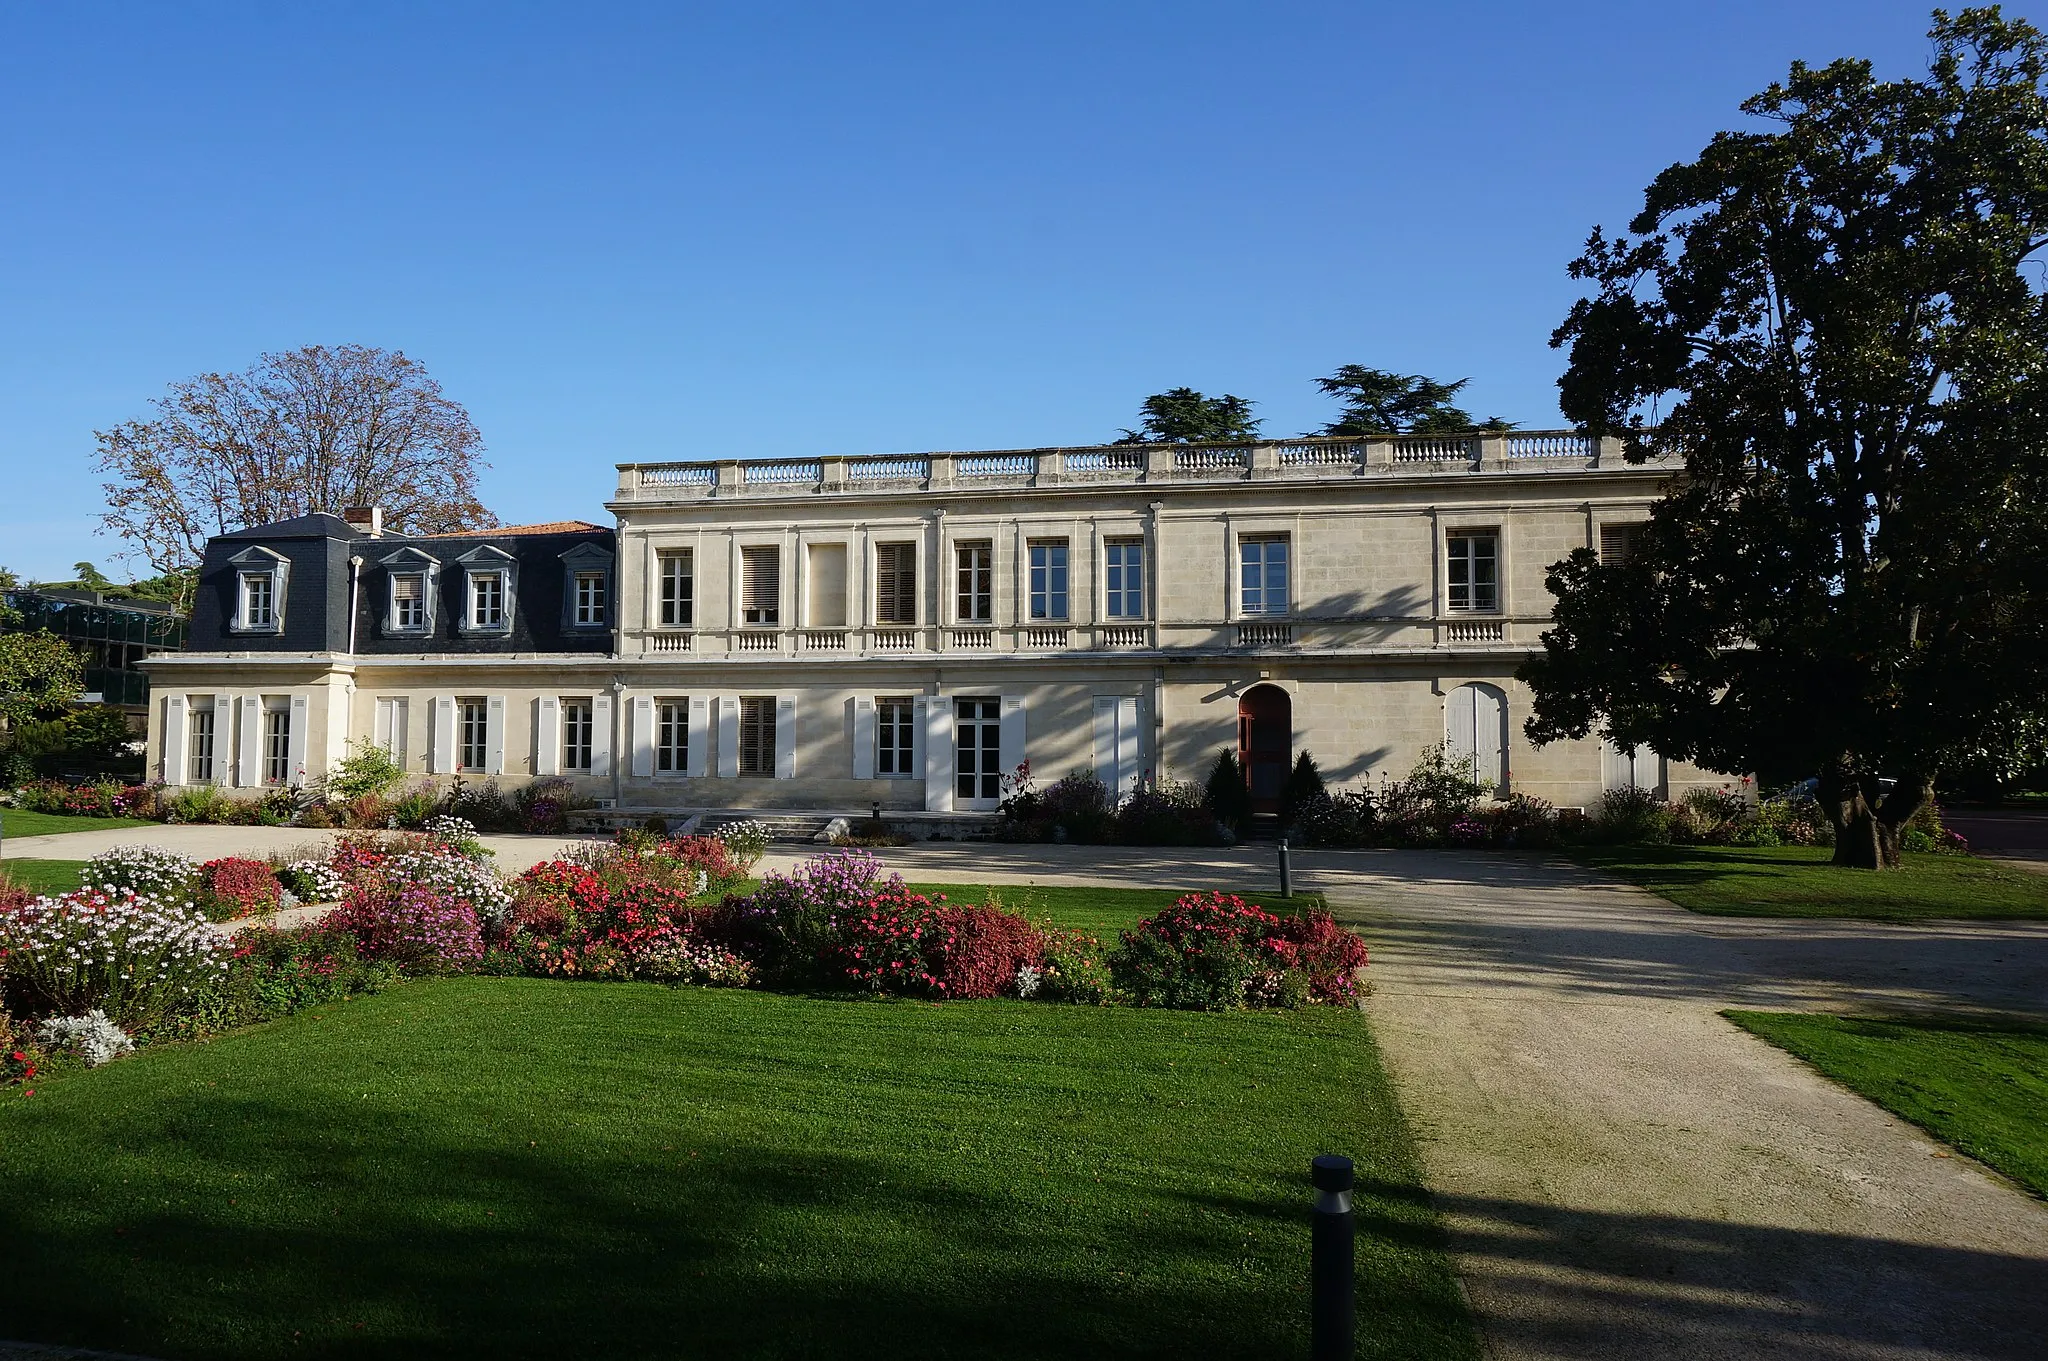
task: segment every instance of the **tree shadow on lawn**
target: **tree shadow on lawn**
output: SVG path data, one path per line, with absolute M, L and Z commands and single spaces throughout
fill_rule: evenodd
M 835 1151 L 707 1143 L 589 1148 L 568 1161 L 543 1149 L 423 1142 L 417 1129 L 395 1124 L 341 1152 L 315 1129 L 286 1142 L 267 1138 L 239 1183 L 228 1165 L 195 1149 L 171 1165 L 180 1184 L 109 1184 L 92 1166 L 131 1163 L 136 1150 L 82 1147 L 71 1167 L 14 1168 L 0 1205 L 0 1311 L 6 1334 L 179 1357 L 736 1356 L 1273 1356 L 1305 1349 L 1308 1199 L 1189 1208 L 1169 1190 L 1120 1198 L 1135 1214 L 1106 1219 L 1070 1178 L 1034 1180 L 1027 1166 L 1004 1186 L 962 1185 L 902 1160 Z M 1466 1356 L 1462 1310 L 1442 1276 L 1367 1296 L 1388 1341 L 1444 1340 L 1416 1354 Z M 292 1130 L 305 1110 L 213 1096 L 171 1122 L 173 1137 L 203 1146 L 225 1129 Z M 1426 1212 L 1394 1206 L 1391 1221 L 1428 1223 Z M 1405 1256 L 1395 1244 L 1362 1243 L 1363 1255 Z M 1434 1229 L 1402 1229 L 1417 1244 Z

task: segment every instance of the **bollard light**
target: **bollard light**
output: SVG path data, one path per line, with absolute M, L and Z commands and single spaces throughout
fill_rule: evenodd
M 1291 856 L 1287 838 L 1283 836 L 1278 841 L 1277 853 L 1280 882 L 1280 893 L 1283 898 L 1291 898 Z
M 1312 1322 L 1311 1361 L 1355 1361 L 1355 1306 L 1354 1223 L 1350 1194 L 1354 1184 L 1354 1164 L 1347 1156 L 1320 1154 L 1312 1161 L 1312 1182 L 1317 1192 L 1312 1222 Z

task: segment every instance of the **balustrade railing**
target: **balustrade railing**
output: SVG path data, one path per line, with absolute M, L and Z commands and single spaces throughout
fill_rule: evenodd
M 1456 644 L 1495 643 L 1505 641 L 1505 627 L 1502 621 L 1467 621 L 1446 623 L 1443 627 L 1443 635 L 1447 643 Z
M 1393 440 L 1393 462 L 1400 463 L 1446 462 L 1472 461 L 1476 455 L 1476 440 L 1465 437 L 1406 437 Z
M 948 631 L 951 647 L 961 650 L 991 650 L 994 645 L 994 633 L 992 628 L 962 628 Z
M 1302 442 L 1279 445 L 1279 462 L 1284 466 L 1349 466 L 1363 461 L 1365 450 L 1363 443 Z
M 651 652 L 683 652 L 692 650 L 692 635 L 688 633 L 656 633 L 645 638 L 645 650 Z
M 849 480 L 856 482 L 898 480 L 924 480 L 930 476 L 930 458 L 916 457 L 866 459 L 849 462 L 848 469 Z
M 1065 470 L 1069 473 L 1118 473 L 1143 471 L 1145 463 L 1144 454 L 1136 449 L 1126 450 L 1100 450 L 1069 453 L 1065 455 Z
M 768 485 L 814 484 L 822 482 L 823 472 L 822 460 L 740 464 L 745 483 Z
M 1237 628 L 1237 645 L 1241 647 L 1263 647 L 1292 645 L 1294 635 L 1293 625 L 1284 623 L 1263 623 L 1238 623 Z
M 778 632 L 765 631 L 743 631 L 737 635 L 737 650 L 744 652 L 772 652 L 780 650 Z
M 805 651 L 845 651 L 848 646 L 848 636 L 846 631 L 842 629 L 803 630 L 798 636 L 800 648 Z
M 1511 433 L 1506 436 L 1506 457 L 1513 459 L 1538 458 L 1590 458 L 1598 456 L 1598 443 L 1594 437 L 1573 433 L 1531 432 L 1527 433 Z
M 1036 470 L 1036 458 L 1032 454 L 1016 455 L 979 455 L 954 458 L 954 471 L 957 478 L 967 479 L 1031 476 Z
M 914 650 L 917 642 L 917 631 L 913 629 L 881 629 L 872 634 L 872 646 L 875 650 L 886 651 Z
M 1149 643 L 1149 628 L 1145 624 L 1133 625 L 1106 625 L 1098 629 L 1098 644 L 1106 648 L 1121 648 L 1144 647 Z
M 1228 470 L 1241 470 L 1249 465 L 1251 449 L 1244 447 L 1194 447 L 1175 450 L 1173 467 L 1180 472 L 1216 472 Z
M 1025 633 L 1026 647 L 1045 649 L 1053 649 L 1066 648 L 1069 644 L 1069 629 L 1062 627 L 1056 628 L 1026 628 Z
M 655 465 L 638 465 L 639 483 L 644 486 L 665 486 L 710 485 L 715 482 L 715 467 L 708 464 L 659 464 Z

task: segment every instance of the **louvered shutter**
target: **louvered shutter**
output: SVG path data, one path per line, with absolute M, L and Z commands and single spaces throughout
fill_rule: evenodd
M 908 625 L 916 623 L 916 551 L 914 543 L 883 544 L 877 548 L 877 623 Z
M 751 546 L 743 549 L 743 574 L 742 605 L 744 622 L 757 624 L 772 623 L 779 621 L 779 549 L 772 546 Z
M 717 774 L 723 778 L 737 778 L 739 771 L 739 719 L 740 703 L 738 697 L 721 695 L 718 699 L 718 731 Z
M 792 694 L 777 695 L 775 703 L 774 776 L 779 779 L 794 779 L 796 772 L 796 696 Z
M 554 776 L 560 774 L 560 760 L 562 741 L 560 701 L 558 697 L 547 696 L 536 699 L 535 744 L 533 771 L 538 776 Z
M 293 695 L 289 704 L 289 730 L 287 736 L 287 783 L 294 786 L 305 784 L 310 723 L 308 697 L 304 695 Z
M 854 706 L 852 776 L 859 781 L 875 778 L 875 752 L 877 737 L 877 720 L 875 702 L 872 697 L 855 697 Z
M 456 704 L 453 696 L 435 696 L 433 703 L 433 714 L 430 753 L 431 757 L 430 768 L 433 773 L 450 773 L 454 771 L 456 732 Z
M 708 758 L 709 702 L 706 697 L 690 697 L 688 704 L 687 766 L 689 775 L 700 777 L 709 774 Z
M 938 696 L 919 696 L 916 701 L 918 718 L 925 737 L 925 807 L 927 811 L 950 812 L 953 808 L 954 770 L 954 740 L 950 699 Z
M 233 784 L 232 768 L 233 718 L 232 697 L 224 693 L 217 693 L 212 700 L 214 717 L 212 759 L 212 783 L 221 786 Z
M 160 778 L 166 785 L 185 785 L 188 781 L 188 738 L 187 698 L 181 695 L 172 695 L 165 698 L 162 734 Z
M 591 775 L 595 777 L 611 775 L 614 742 L 613 705 L 612 696 L 608 693 L 600 693 L 592 699 L 592 752 Z
M 654 703 L 652 697 L 636 696 L 632 699 L 631 766 L 631 774 L 637 778 L 651 778 L 654 772 Z
M 1001 702 L 999 762 L 1001 775 L 1007 778 L 1026 757 L 1026 715 L 1023 697 L 1004 695 Z
M 1604 566 L 1628 562 L 1635 555 L 1639 524 L 1604 524 L 1600 531 L 1599 559 Z
M 259 787 L 263 785 L 262 742 L 264 721 L 261 695 L 245 694 L 239 697 L 239 742 L 236 783 L 242 787 Z

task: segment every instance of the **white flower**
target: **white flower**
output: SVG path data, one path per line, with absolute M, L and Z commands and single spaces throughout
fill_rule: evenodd
M 39 1035 L 43 1043 L 53 1048 L 68 1049 L 78 1053 L 88 1067 L 95 1067 L 133 1051 L 133 1041 L 102 1010 L 95 1009 L 79 1016 L 50 1018 L 41 1025 Z

